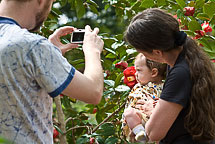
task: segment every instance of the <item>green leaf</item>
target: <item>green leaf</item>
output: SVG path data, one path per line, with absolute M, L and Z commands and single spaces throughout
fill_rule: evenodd
M 95 9 L 97 8 L 92 5 L 89 5 L 90 8 L 92 12 L 98 15 L 99 15 L 99 13 L 97 9 Z
M 198 8 L 204 7 L 203 6 L 205 2 L 205 0 L 196 0 L 195 6 L 193 6 L 197 9 Z
M 130 88 L 127 86 L 123 85 L 120 85 L 114 89 L 119 92 L 130 91 Z
M 114 86 L 115 82 L 116 81 L 110 80 L 104 80 L 104 83 L 112 87 Z
M 111 6 L 107 4 L 106 6 L 105 4 L 105 10 L 106 10 Z
M 131 9 L 135 10 L 139 8 L 141 4 L 141 2 L 140 1 L 136 1 L 131 7 Z
M 84 61 L 84 59 L 79 59 L 71 61 L 71 64 L 74 65 L 81 63 L 85 62 Z
M 66 5 L 67 4 L 67 0 L 60 0 L 60 3 L 62 7 Z
M 62 134 L 63 134 L 63 133 L 59 127 L 55 125 L 53 125 L 56 129 L 56 130 Z
M 209 2 L 207 3 L 203 6 L 203 12 L 207 14 L 211 19 L 215 13 L 215 2 Z
M 195 32 L 197 30 L 201 30 L 201 26 L 197 21 L 193 20 L 189 22 L 188 27 L 191 31 Z
M 99 132 L 96 132 L 102 136 L 110 136 L 115 134 L 115 129 L 113 125 L 114 124 L 108 123 L 104 123 L 104 124 L 100 126 L 99 130 L 96 130 Z
M 106 144 L 104 142 L 104 138 L 100 137 L 102 136 L 97 136 L 96 139 L 97 140 L 99 144 Z
M 113 43 L 117 41 L 117 39 L 113 38 L 105 38 L 103 39 L 106 46 L 110 48 Z
M 114 88 L 115 88 L 119 85 L 121 81 L 123 76 L 124 76 L 122 72 L 121 74 L 118 75 L 115 81 Z
M 190 1 L 188 5 L 190 7 L 194 7 L 195 6 L 195 2 L 194 1 Z
M 210 21 L 210 20 L 209 16 L 205 13 L 198 13 L 198 15 L 196 17 L 202 20 Z
M 198 40 L 200 43 L 204 45 L 204 47 L 208 49 L 208 50 L 212 50 L 212 48 L 209 42 L 210 41 L 208 41 L 203 38 L 202 38 Z
M 215 24 L 215 14 L 214 14 L 210 21 L 210 24 Z
M 182 10 L 180 9 L 178 9 L 176 13 L 177 13 L 177 19 L 182 17 L 184 14 Z
M 111 49 L 107 48 L 104 49 L 111 53 L 115 55 L 116 55 L 116 52 Z
M 110 137 L 105 140 L 105 144 L 116 144 L 118 141 L 119 140 L 115 137 Z
M 109 54 L 104 57 L 107 58 L 116 58 L 116 55 L 112 54 L 114 53 L 109 53 Z
M 88 0 L 86 1 L 95 7 L 95 8 L 99 8 L 99 7 L 96 2 L 95 2 L 92 0 Z
M 77 139 L 76 143 L 81 144 L 87 144 L 85 143 L 89 142 L 89 138 L 87 137 L 81 137 Z
M 86 11 L 84 5 L 83 0 L 76 0 L 76 11 L 78 19 L 79 19 L 83 17 Z
M 85 64 L 83 63 L 81 63 L 74 66 L 76 69 L 81 69 L 85 67 Z
M 143 0 L 141 4 L 141 7 L 148 8 L 155 6 L 154 5 L 154 0 Z
M 166 4 L 166 0 L 157 0 L 157 5 L 160 6 L 164 6 Z
M 184 0 L 176 0 L 176 1 L 181 8 L 182 10 L 186 5 L 186 4 Z

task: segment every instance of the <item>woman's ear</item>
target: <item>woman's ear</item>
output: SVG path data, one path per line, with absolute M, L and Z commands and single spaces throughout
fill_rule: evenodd
M 158 69 L 156 68 L 152 68 L 151 73 L 151 75 L 153 78 L 158 76 Z
M 164 53 L 160 50 L 153 50 L 153 53 L 158 56 L 162 56 L 163 54 Z

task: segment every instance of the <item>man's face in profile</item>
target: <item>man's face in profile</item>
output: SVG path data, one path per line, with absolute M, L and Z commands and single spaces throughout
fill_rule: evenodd
M 35 19 L 36 23 L 34 28 L 30 30 L 29 31 L 33 32 L 39 30 L 39 29 L 42 25 L 45 20 L 47 19 L 48 15 L 51 10 L 52 5 L 53 1 L 54 0 L 45 0 L 47 1 L 46 4 L 42 10 L 36 14 L 36 18 Z

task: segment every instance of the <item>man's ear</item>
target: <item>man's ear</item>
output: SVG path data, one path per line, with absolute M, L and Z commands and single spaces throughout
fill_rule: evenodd
M 158 69 L 156 68 L 152 68 L 151 73 L 151 75 L 153 78 L 158 76 Z
M 41 7 L 41 4 L 43 8 L 43 3 L 46 1 L 43 0 L 37 0 L 38 3 Z

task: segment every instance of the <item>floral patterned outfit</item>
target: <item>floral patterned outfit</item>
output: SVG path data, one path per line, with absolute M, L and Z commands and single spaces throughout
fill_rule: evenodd
M 134 108 L 135 108 L 136 104 L 137 101 L 141 99 L 142 100 L 149 101 L 149 97 L 155 98 L 159 98 L 163 88 L 163 83 L 159 84 L 155 84 L 151 82 L 149 82 L 149 83 L 145 85 L 140 85 L 142 84 L 138 83 L 134 86 L 129 94 L 128 99 L 126 103 L 125 109 L 129 107 L 130 106 Z M 124 116 L 123 115 L 122 121 L 122 125 L 123 135 L 125 135 L 127 140 L 129 140 L 129 134 L 131 130 L 129 128 L 125 120 Z M 142 117 L 144 122 L 148 121 L 149 117 L 146 114 L 142 113 Z

